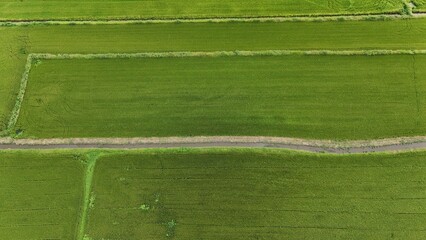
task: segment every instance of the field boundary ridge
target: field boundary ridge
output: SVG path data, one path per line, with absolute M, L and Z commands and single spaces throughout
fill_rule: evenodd
M 90 149 L 94 148 L 119 149 L 160 148 L 202 148 L 206 147 L 247 148 L 280 148 L 298 150 L 313 152 L 325 152 L 341 154 L 348 153 L 387 152 L 420 149 L 426 149 L 426 136 L 404 137 L 369 140 L 320 140 L 280 137 L 254 136 L 198 136 L 194 137 L 157 137 L 135 138 L 78 138 L 44 139 L 28 139 L 0 138 L 0 149 Z
M 238 56 L 275 56 L 298 55 L 340 55 L 344 56 L 357 55 L 365 55 L 369 56 L 380 55 L 407 55 L 426 54 L 426 50 L 420 49 L 412 50 L 408 49 L 390 50 L 382 49 L 360 50 L 325 50 L 262 50 L 254 51 L 246 50 L 224 51 L 186 51 L 164 52 L 151 52 L 129 53 L 119 53 L 79 54 L 62 54 L 40 53 L 33 53 L 29 54 L 27 62 L 38 59 L 42 60 L 43 59 L 93 59 L 138 58 L 147 58 L 188 57 L 215 57 Z
M 77 240 L 85 240 L 86 238 L 85 231 L 87 224 L 89 216 L 89 212 L 92 207 L 93 209 L 94 200 L 94 196 L 92 190 L 92 185 L 95 168 L 97 158 L 99 157 L 98 154 L 94 154 L 88 153 L 86 157 L 87 158 L 84 162 L 84 186 L 82 206 L 82 211 L 80 215 L 80 220 L 78 226 Z

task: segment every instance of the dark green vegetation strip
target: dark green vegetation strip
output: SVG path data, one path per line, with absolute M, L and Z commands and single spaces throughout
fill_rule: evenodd
M 98 159 L 93 180 L 93 194 L 86 233 L 89 239 L 150 239 L 349 239 L 425 239 L 426 235 L 424 223 L 426 219 L 426 188 L 425 183 L 426 165 L 424 152 L 398 154 L 346 155 L 342 156 L 316 155 L 283 151 L 261 150 L 170 150 L 157 151 L 152 150 L 109 155 Z
M 76 239 L 77 225 L 79 219 L 80 207 L 82 203 L 83 165 L 79 160 L 78 155 L 67 153 L 55 153 L 31 151 L 32 152 L 0 152 L 0 239 L 26 240 L 31 239 Z
M 130 0 L 132 1 L 112 0 L 97 1 L 93 0 L 65 1 L 48 0 L 14 1 L 9 0 L 0 2 L 0 20 L 5 20 L 78 19 L 115 19 L 180 18 L 230 17 L 282 16 L 291 16 L 353 14 L 386 13 L 399 13 L 403 5 L 401 0 L 355 0 L 351 1 L 331 0 L 327 1 L 323 0 L 311 0 L 307 1 L 293 0 L 264 0 L 252 1 L 230 0 L 226 1 L 212 0 L 197 1 L 193 0 L 158 0 L 154 1 Z
M 426 55 L 405 55 L 357 56 L 289 55 L 285 56 L 249 56 L 158 58 L 123 59 L 93 59 L 39 60 L 32 68 L 24 100 L 15 130 L 23 137 L 49 138 L 92 137 L 211 136 L 280 136 L 315 139 L 370 139 L 403 136 L 426 135 L 425 117 L 426 65 Z
M 346 49 L 350 50 L 363 49 L 426 49 L 426 19 L 412 19 L 410 20 L 378 21 L 309 22 L 257 23 L 201 23 L 179 24 L 101 25 L 82 25 L 7 27 L 0 27 L 0 97 L 0 129 L 4 130 L 9 120 L 11 111 L 15 104 L 16 96 L 24 69 L 27 53 L 121 53 L 140 52 L 199 51 L 265 50 L 305 50 L 322 49 L 339 50 Z

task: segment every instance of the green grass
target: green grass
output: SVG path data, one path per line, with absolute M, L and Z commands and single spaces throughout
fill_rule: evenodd
M 69 152 L 55 153 L 33 151 L 27 152 L 16 152 L 0 151 L 0 239 L 26 240 L 31 239 L 75 239 L 79 219 L 80 207 L 82 203 L 83 167 L 76 155 Z
M 413 12 L 426 12 L 426 0 L 414 0 L 412 1 L 416 6 L 417 7 L 413 9 Z
M 228 17 L 284 16 L 317 15 L 325 15 L 375 13 L 398 13 L 402 8 L 402 4 L 400 0 L 360 0 L 348 1 L 332 0 L 328 1 L 320 0 L 305 1 L 293 0 L 263 0 L 257 1 L 249 0 L 245 1 L 239 0 L 222 1 L 216 0 L 206 0 L 200 1 L 188 0 L 184 0 L 128 1 L 111 0 L 101 1 L 88 0 L 72 1 L 36 0 L 26 1 L 3 1 L 0 2 L 0 20 L 9 20 L 20 19 L 24 20 L 41 19 L 78 19 L 139 18 L 191 18 Z
M 378 21 L 309 22 L 255 23 L 218 23 L 162 24 L 94 25 L 31 26 L 23 27 L 0 27 L 0 61 L 1 65 L 0 72 L 0 129 L 4 129 L 7 124 L 11 110 L 14 105 L 21 77 L 24 69 L 26 54 L 33 52 L 64 53 L 97 53 L 120 52 L 183 51 L 204 51 L 294 49 L 304 50 L 319 49 L 426 49 L 426 34 L 425 27 L 426 19 L 414 19 L 410 20 Z
M 279 136 L 318 139 L 370 139 L 390 137 L 424 135 L 426 131 L 425 117 L 426 113 L 425 99 L 426 83 L 425 79 L 426 55 L 340 56 L 314 56 L 290 55 L 282 56 L 150 58 L 134 59 L 99 59 L 43 60 L 31 69 L 26 94 L 15 131 L 22 132 L 21 137 L 51 138 L 74 137 L 140 137 L 163 136 L 238 136 Z
M 92 191 L 96 198 L 90 211 L 86 234 L 92 240 L 109 239 L 265 239 L 420 239 L 426 238 L 424 223 L 426 219 L 426 188 L 425 183 L 426 165 L 424 152 L 397 154 L 345 155 L 341 156 L 319 155 L 273 150 L 148 150 L 109 155 L 97 160 Z
M 26 61 L 26 54 L 20 53 L 20 49 L 26 44 L 19 40 L 22 32 L 18 31 L 8 32 L 6 28 L 0 28 L 0 49 L 0 123 L 0 132 L 5 129 L 6 129 L 12 108 L 16 99 L 16 94 L 18 90 L 20 79 L 24 70 L 24 66 Z

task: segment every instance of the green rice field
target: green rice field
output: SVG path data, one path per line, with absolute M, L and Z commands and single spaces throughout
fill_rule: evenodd
M 195 1 L 193 0 L 181 0 L 177 1 L 169 0 L 143 1 L 127 0 L 123 1 L 117 0 L 106 0 L 102 1 L 88 0 L 66 1 L 44 0 L 18 1 L 16 0 L 2 0 L 0 3 L 0 20 L 31 20 L 54 19 L 118 19 L 177 18 L 199 18 L 222 17 L 245 17 L 268 16 L 295 16 L 318 15 L 338 15 L 361 14 L 390 13 L 399 13 L 403 6 L 401 0 L 355 0 L 351 1 L 331 0 L 327 1 L 323 0 L 300 1 L 296 0 L 263 0 L 257 1 L 249 0 L 245 1 L 235 0 L 224 1 L 212 0 Z
M 426 239 L 426 36 L 426 0 L 102 0 L 0 0 L 0 240 L 338 240 L 417 240 Z
M 426 238 L 424 224 L 426 220 L 425 152 L 412 152 L 393 154 L 330 155 L 305 153 L 281 150 L 241 149 L 228 150 L 222 149 L 161 149 L 155 150 L 113 151 L 62 150 L 0 151 L 0 229 L 0 239 L 81 239 L 76 237 L 81 232 L 82 239 L 98 240 L 107 239 L 324 239 L 420 239 Z M 93 174 L 84 175 L 85 158 L 96 160 Z M 83 194 L 86 182 L 90 183 L 88 192 Z
M 261 150 L 152 150 L 139 152 L 127 152 L 100 157 L 97 161 L 92 185 L 92 205 L 90 209 L 85 234 L 93 240 L 106 239 L 274 239 L 420 239 L 425 237 L 426 206 L 425 197 L 425 153 L 353 155 L 338 156 L 309 154 L 283 151 Z
M 72 153 L 50 153 L 33 151 L 31 152 L 12 152 L 2 151 L 0 154 L 0 239 L 20 240 L 39 239 L 76 239 L 76 232 L 79 219 L 80 207 L 82 202 L 83 166 Z
M 15 131 L 23 134 L 19 137 L 51 138 L 88 137 L 210 136 L 283 136 L 316 139 L 360 139 L 423 135 L 426 130 L 425 118 L 426 64 L 426 55 L 342 56 L 310 56 L 291 55 L 287 56 L 248 56 L 117 59 L 94 59 L 38 60 L 31 71 L 25 97 Z
M 9 120 L 10 114 L 15 102 L 21 76 L 23 72 L 27 54 L 32 53 L 110 53 L 193 51 L 269 50 L 310 50 L 319 49 L 342 50 L 377 49 L 426 49 L 426 36 L 425 19 L 411 19 L 412 20 L 364 21 L 292 22 L 270 23 L 207 23 L 151 24 L 101 25 L 37 25 L 22 27 L 0 27 L 0 42 L 4 47 L 0 48 L 0 62 L 2 66 L 0 70 L 0 129 L 4 130 Z

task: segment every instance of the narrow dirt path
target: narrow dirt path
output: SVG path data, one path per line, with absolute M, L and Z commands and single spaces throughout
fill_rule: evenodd
M 380 152 L 387 152 L 426 149 L 426 137 L 395 138 L 376 140 L 338 141 L 318 140 L 311 140 L 290 138 L 270 137 L 246 137 L 224 136 L 218 136 L 214 137 L 175 137 L 153 138 L 85 138 L 63 139 L 14 139 L 6 138 L 0 139 L 0 150 L 13 149 L 88 149 L 92 148 L 105 149 L 133 149 L 156 148 L 210 148 L 214 147 L 235 148 L 277 148 L 306 151 L 311 152 L 324 152 L 338 154 Z

